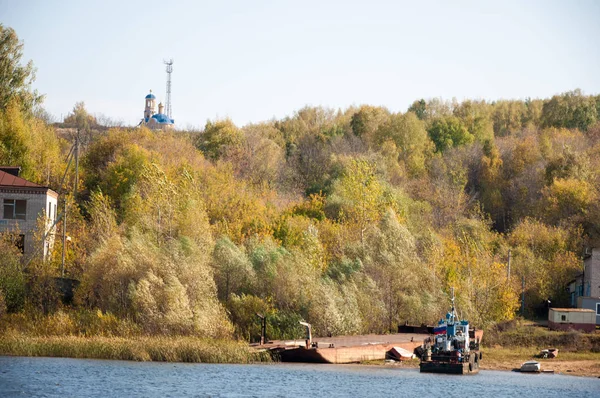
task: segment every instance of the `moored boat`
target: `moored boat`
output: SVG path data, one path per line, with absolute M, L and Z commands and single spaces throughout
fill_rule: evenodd
M 541 366 L 539 362 L 535 361 L 527 361 L 521 365 L 520 372 L 526 372 L 539 373 L 541 370 Z
M 438 325 L 433 328 L 433 336 L 428 337 L 424 342 L 421 350 L 420 372 L 454 374 L 473 374 L 478 373 L 480 360 L 482 359 L 482 355 L 479 351 L 479 340 L 476 338 L 470 339 L 469 321 L 463 320 L 459 320 L 454 304 L 454 291 L 452 288 L 452 303 L 450 312 L 446 313 L 446 318 L 439 321 Z

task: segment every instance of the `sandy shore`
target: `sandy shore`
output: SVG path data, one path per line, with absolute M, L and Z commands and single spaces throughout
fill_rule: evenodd
M 559 374 L 600 378 L 600 353 L 583 353 L 582 357 L 598 357 L 591 359 L 561 359 L 560 357 L 552 359 L 537 359 L 530 356 L 513 356 L 506 358 L 503 351 L 499 353 L 492 349 L 489 352 L 483 351 L 483 359 L 480 366 L 482 370 L 490 370 L 511 371 L 516 368 L 519 368 L 522 363 L 531 360 L 536 360 L 540 362 L 542 370 L 552 370 L 555 374 Z M 401 368 L 419 368 L 419 360 L 409 360 L 411 361 L 398 362 L 370 361 L 368 365 L 377 365 Z M 573 356 L 570 352 L 568 358 Z
M 553 359 L 542 360 L 534 359 L 540 362 L 542 370 L 552 370 L 556 373 L 561 374 L 581 376 L 592 377 L 600 377 L 600 361 L 596 360 L 561 360 L 558 358 Z M 512 370 L 519 367 L 521 363 L 531 359 L 528 358 L 519 363 L 496 361 L 498 360 L 482 361 L 481 365 L 481 369 L 488 370 Z

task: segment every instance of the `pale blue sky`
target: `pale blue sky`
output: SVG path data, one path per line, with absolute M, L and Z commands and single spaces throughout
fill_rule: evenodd
M 178 127 L 203 126 L 207 119 L 230 117 L 237 125 L 283 117 L 308 104 L 339 108 L 366 103 L 385 106 L 394 111 L 404 111 L 415 99 L 437 97 L 451 99 L 482 98 L 486 99 L 544 97 L 580 87 L 587 94 L 600 94 L 600 1 L 425 1 L 187 1 L 112 1 L 34 1 L 0 0 L 0 23 L 14 28 L 25 44 L 25 58 L 33 60 L 38 70 L 34 87 L 46 95 L 45 108 L 58 117 L 69 112 L 77 101 L 84 101 L 90 113 L 101 113 L 129 124 L 137 123 L 142 117 L 145 96 L 150 88 L 164 102 L 166 74 L 162 62 L 164 58 L 174 58 L 172 101 L 174 118 Z

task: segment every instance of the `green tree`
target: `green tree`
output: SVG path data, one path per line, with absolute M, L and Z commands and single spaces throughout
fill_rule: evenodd
M 21 60 L 23 53 L 23 44 L 19 39 L 14 29 L 0 24 L 0 109 L 5 109 L 11 101 L 15 101 L 25 110 L 30 110 L 43 100 L 43 96 L 39 95 L 36 91 L 31 91 L 30 86 L 35 79 L 35 69 L 31 60 L 25 66 L 21 65 Z
M 67 126 L 75 129 L 77 131 L 72 135 L 71 140 L 75 140 L 75 135 L 79 136 L 80 144 L 87 147 L 92 140 L 92 128 L 98 125 L 95 117 L 89 114 L 85 107 L 85 103 L 81 101 L 75 104 L 71 113 L 66 116 L 63 123 Z
M 223 237 L 216 242 L 213 254 L 213 265 L 215 272 L 215 278 L 218 289 L 220 299 L 223 301 L 228 301 L 232 293 L 240 294 L 245 292 L 243 288 L 248 288 L 253 281 L 254 277 L 254 270 L 245 253 L 239 248 L 227 237 Z
M 22 177 L 40 184 L 56 186 L 60 180 L 59 174 L 64 170 L 62 149 L 64 141 L 58 137 L 54 129 L 41 120 L 22 110 L 16 101 L 11 101 L 6 108 L 0 111 L 0 164 L 20 166 Z
M 572 178 L 563 179 L 558 177 L 551 184 L 542 190 L 542 194 L 544 199 L 541 204 L 543 211 L 551 222 L 558 223 L 571 219 L 576 222 L 582 222 L 597 199 L 598 194 L 596 188 L 588 182 Z
M 432 151 L 433 146 L 429 138 L 423 122 L 412 112 L 408 112 L 405 114 L 394 114 L 389 117 L 388 121 L 381 125 L 377 131 L 377 141 L 381 144 L 389 140 L 393 141 L 400 153 L 400 157 L 404 162 L 408 170 L 411 175 L 418 175 L 423 173 L 425 169 L 425 161 Z
M 480 180 L 481 198 L 481 202 L 485 211 L 491 215 L 496 225 L 504 227 L 503 223 L 505 214 L 504 209 L 504 205 L 502 191 L 504 183 L 503 179 L 502 170 L 503 163 L 498 149 L 493 141 L 485 141 L 483 148 L 483 155 L 481 159 L 481 175 Z
M 382 205 L 383 186 L 375 174 L 374 165 L 365 160 L 357 159 L 352 159 L 346 168 L 341 178 L 334 183 L 333 193 L 330 199 L 333 203 L 338 202 L 341 206 L 341 214 L 343 219 L 355 224 L 359 232 L 361 242 L 364 242 L 364 235 L 369 225 L 378 220 L 381 213 Z
M 492 118 L 494 131 L 497 136 L 508 136 L 516 133 L 522 129 L 526 111 L 527 111 L 527 107 L 525 103 L 521 101 L 499 101 L 494 104 Z
M 15 236 L 11 234 L 4 233 L 0 235 L 0 250 L 3 254 L 0 257 L 0 296 L 2 296 L 5 308 L 9 312 L 18 312 L 24 307 L 26 296 L 26 281 L 25 274 L 22 269 L 21 260 L 22 256 L 17 247 L 14 240 Z
M 416 101 L 408 108 L 408 112 L 414 112 L 420 120 L 428 121 L 442 117 L 451 116 L 455 103 L 454 99 L 452 102 L 442 100 L 439 98 L 433 98 L 428 100 L 421 99 Z
M 474 101 L 468 100 L 463 102 L 454 108 L 453 114 L 460 119 L 475 140 L 483 142 L 494 138 L 493 126 L 490 115 L 491 113 L 491 106 L 483 100 L 481 101 Z
M 598 115 L 595 98 L 590 96 L 585 96 L 579 89 L 559 95 L 555 95 L 549 101 L 545 102 L 542 111 L 542 123 L 544 127 L 555 127 L 576 128 L 585 131 L 596 122 Z
M 96 124 L 96 119 L 91 115 L 87 111 L 85 107 L 85 103 L 81 101 L 75 104 L 71 113 L 66 116 L 64 120 L 64 124 L 71 125 L 81 130 L 85 130 Z
M 417 252 L 417 242 L 406 226 L 400 223 L 396 214 L 393 210 L 388 210 L 384 215 L 376 228 L 371 229 L 368 234 L 364 260 L 365 273 L 376 282 L 379 289 L 378 296 L 384 307 L 382 315 L 384 319 L 380 321 L 387 331 L 393 331 L 398 324 L 407 320 L 411 322 L 426 322 L 435 318 L 438 307 L 432 298 L 436 293 L 437 287 L 433 288 L 432 279 L 433 275 L 419 260 Z
M 26 116 L 16 101 L 11 101 L 8 106 L 0 111 L 0 159 L 3 164 L 21 166 L 26 173 L 29 172 L 31 161 L 30 155 L 28 156 L 29 132 L 26 120 Z
M 451 116 L 434 120 L 428 130 L 429 135 L 436 147 L 436 152 L 443 152 L 448 149 L 451 148 L 472 143 L 475 138 L 458 118 L 453 116 Z
M 207 121 L 204 131 L 200 133 L 197 143 L 198 148 L 204 152 L 207 157 L 214 160 L 218 159 L 224 155 L 228 149 L 239 146 L 242 143 L 243 135 L 240 129 L 229 119 L 214 121 Z
M 414 101 L 412 105 L 408 108 L 408 111 L 411 112 L 415 113 L 417 117 L 421 120 L 425 120 L 427 115 L 427 104 L 425 100 L 423 99 L 419 99 L 421 100 Z
M 284 155 L 284 150 L 274 141 L 268 138 L 270 134 L 274 139 L 281 138 L 277 136 L 278 131 L 269 125 L 252 125 L 243 128 L 243 138 L 239 146 L 232 147 L 227 153 L 226 159 L 231 162 L 236 171 L 236 174 L 243 179 L 249 180 L 256 185 L 269 185 L 273 186 L 278 180 L 279 173 L 283 167 Z
M 350 123 L 352 130 L 355 135 L 363 138 L 368 143 L 372 143 L 374 135 L 377 130 L 389 117 L 389 112 L 384 108 L 364 105 L 356 112 L 352 116 Z

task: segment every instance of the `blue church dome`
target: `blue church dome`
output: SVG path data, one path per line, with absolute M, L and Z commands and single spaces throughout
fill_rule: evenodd
M 149 99 L 154 99 L 156 98 L 154 94 L 151 93 L 149 94 L 144 98 Z
M 169 118 L 168 117 L 167 115 L 163 114 L 155 114 L 151 117 L 154 119 L 159 123 L 164 124 L 174 124 L 174 120 Z

